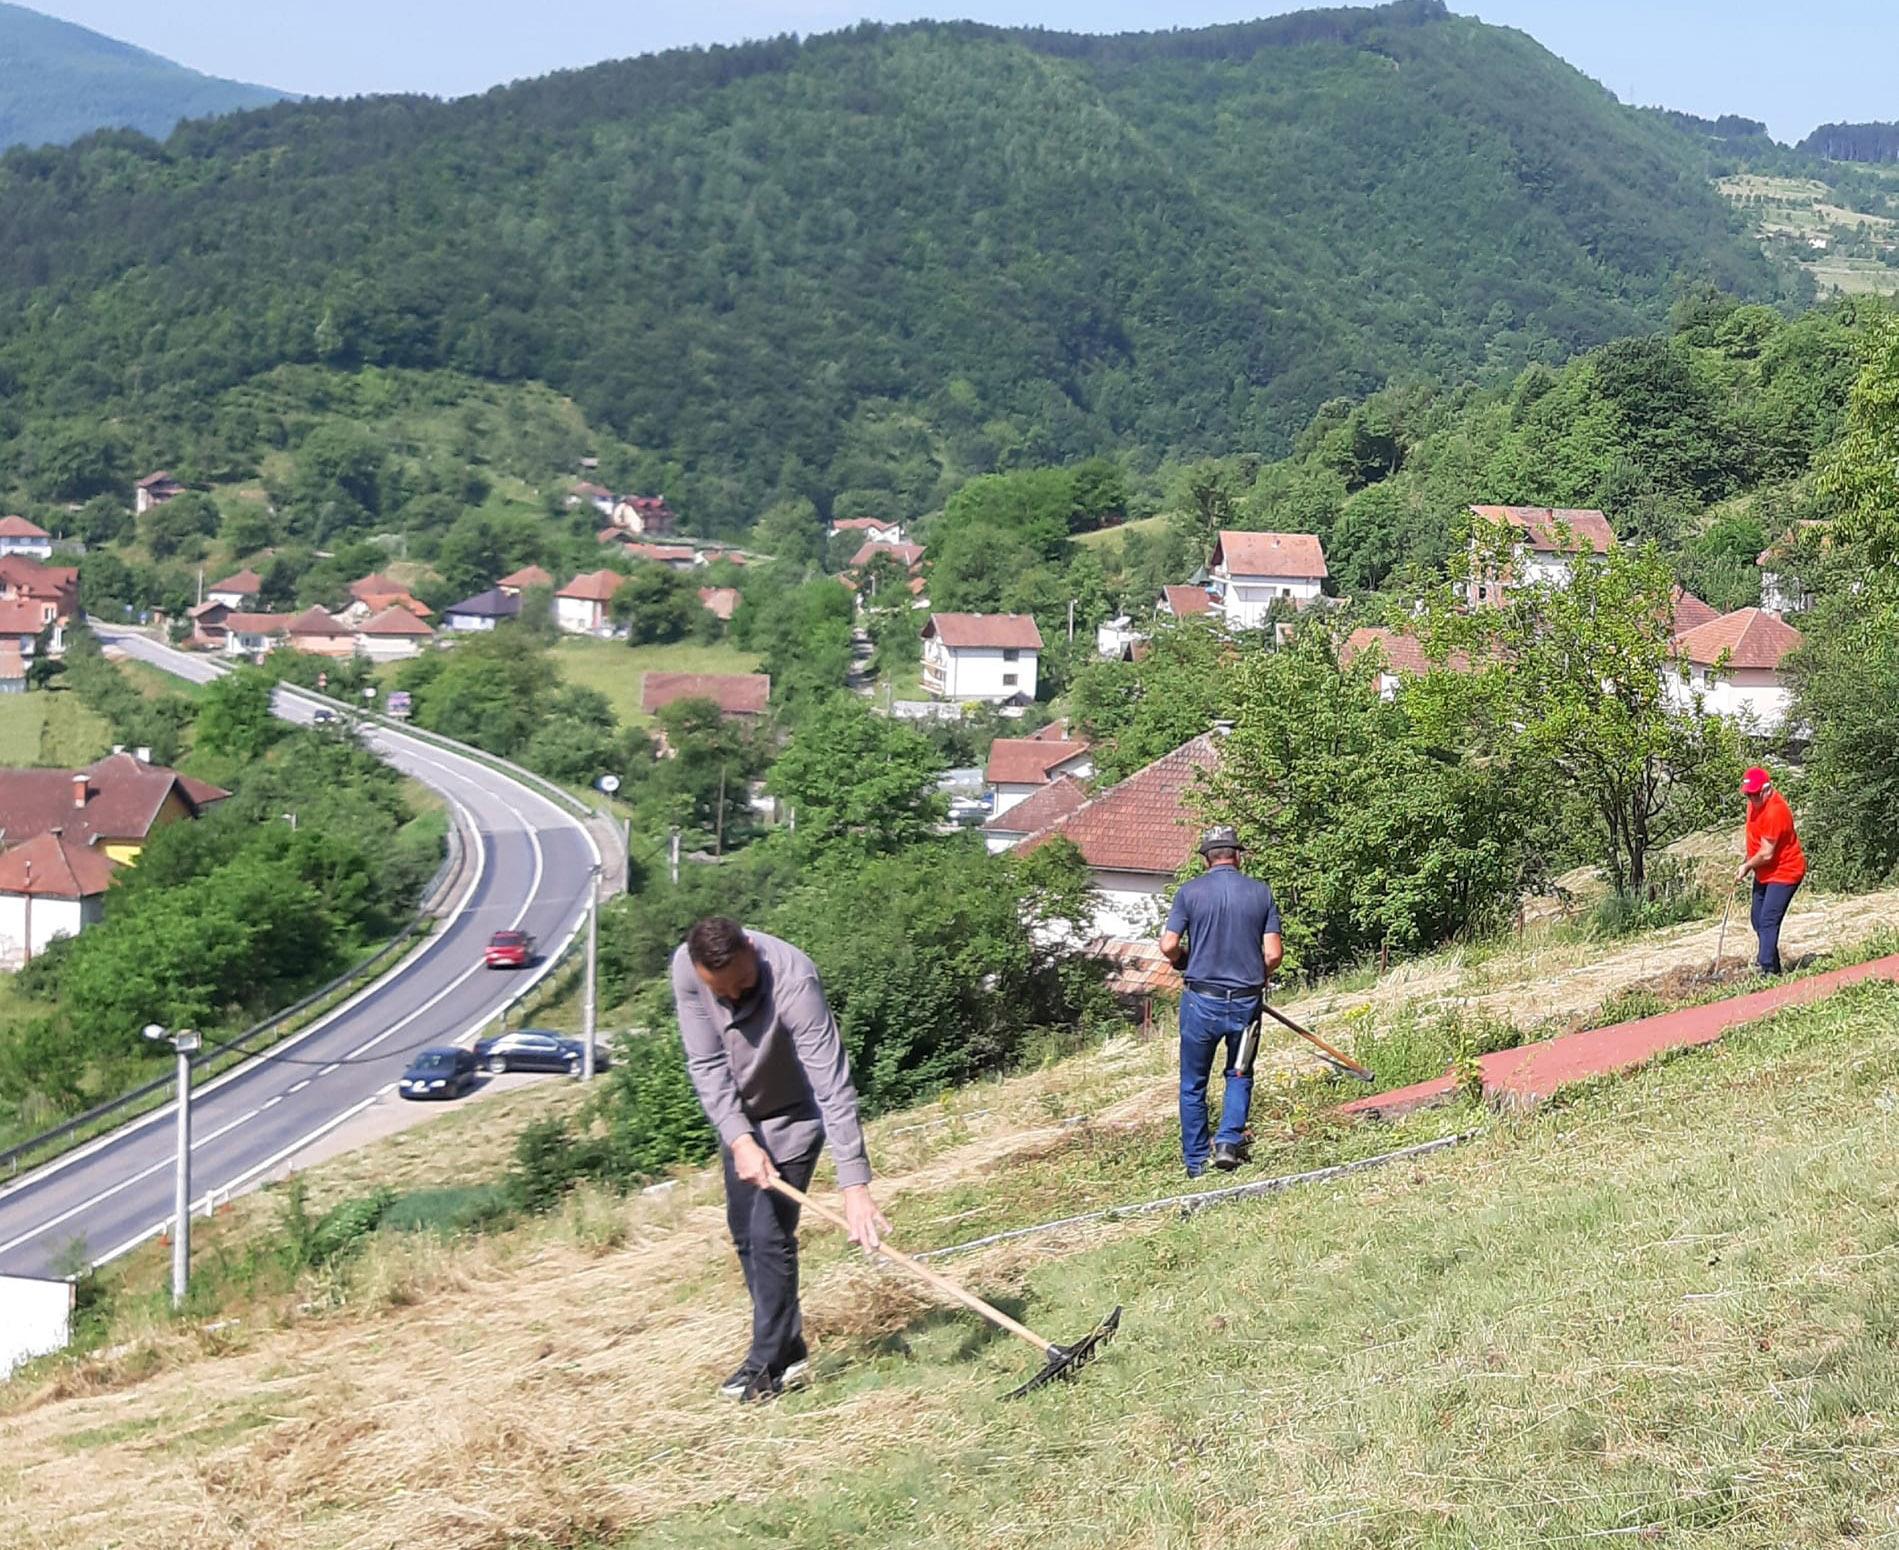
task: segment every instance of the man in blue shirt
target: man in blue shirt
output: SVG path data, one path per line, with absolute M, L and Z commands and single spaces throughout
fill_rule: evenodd
M 1244 1161 L 1244 1138 L 1252 1090 L 1252 1053 L 1247 1033 L 1258 1025 L 1267 980 L 1284 956 L 1279 912 L 1269 885 L 1241 873 L 1236 829 L 1219 825 L 1204 832 L 1199 848 L 1208 870 L 1179 888 L 1159 943 L 1162 954 L 1182 972 L 1185 983 L 1180 1009 L 1180 1112 L 1183 1157 L 1188 1177 L 1200 1177 L 1209 1162 L 1207 1093 L 1215 1053 L 1223 1042 L 1226 1048 L 1226 1078 L 1219 1130 L 1212 1140 L 1211 1163 L 1228 1172 Z

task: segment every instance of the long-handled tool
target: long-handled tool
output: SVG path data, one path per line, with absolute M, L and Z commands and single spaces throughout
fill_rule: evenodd
M 1310 1031 L 1269 1004 L 1262 1002 L 1262 1010 L 1291 1031 L 1313 1044 L 1335 1068 L 1367 1084 L 1375 1084 L 1376 1078 L 1373 1072 L 1348 1057 Z
M 1119 1305 L 1088 1335 L 1073 1345 L 1063 1346 L 1048 1341 L 951 1280 L 884 1242 L 874 1251 L 998 1327 L 1035 1348 L 1045 1364 L 1033 1377 L 1003 1397 L 1017 1398 L 1051 1382 L 1070 1378 L 1117 1333 L 1122 1310 Z M 816 1201 L 778 1176 L 771 1178 L 771 1187 L 849 1233 L 849 1224 L 841 1213 Z
M 1717 951 L 1710 972 L 1710 979 L 1718 979 L 1724 951 L 1725 933 L 1733 900 L 1734 890 L 1730 887 L 1725 898 L 1717 944 Z

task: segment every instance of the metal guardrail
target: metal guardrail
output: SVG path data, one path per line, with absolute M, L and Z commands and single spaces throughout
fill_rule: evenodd
M 229 1040 L 207 1046 L 192 1069 L 205 1072 L 205 1082 L 224 1073 L 208 1069 L 219 1056 L 244 1050 L 323 1000 L 367 978 L 408 943 L 436 915 L 445 896 L 464 869 L 467 855 L 459 824 L 450 816 L 445 857 L 432 877 L 412 918 L 397 934 L 351 968 Z M 175 1077 L 169 1072 L 87 1110 L 0 1152 L 0 1165 L 11 1178 L 18 1175 L 22 1159 L 174 1087 Z

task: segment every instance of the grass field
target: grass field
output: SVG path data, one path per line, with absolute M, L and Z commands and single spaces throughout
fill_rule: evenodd
M 72 693 L 55 690 L 0 696 L 0 766 L 76 766 L 90 763 L 109 750 L 111 729 Z
M 1094 547 L 1117 544 L 1126 533 L 1137 532 L 1152 537 L 1157 537 L 1165 530 L 1169 517 L 1163 513 L 1129 522 L 1117 527 L 1099 529 L 1075 535 L 1072 541 L 1085 546 Z
M 757 671 L 758 656 L 725 643 L 683 643 L 629 647 L 623 643 L 593 639 L 564 639 L 554 649 L 555 663 L 571 683 L 596 690 L 605 695 L 623 726 L 644 726 L 652 720 L 640 710 L 641 685 L 646 671 L 716 674 L 745 674 Z

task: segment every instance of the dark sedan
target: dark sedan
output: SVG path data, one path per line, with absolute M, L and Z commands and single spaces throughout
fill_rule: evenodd
M 584 1047 L 581 1040 L 542 1029 L 522 1029 L 478 1041 L 474 1051 L 475 1058 L 487 1071 L 497 1074 L 513 1071 L 534 1071 L 580 1073 L 584 1057 Z M 596 1067 L 607 1064 L 602 1053 L 596 1049 Z
M 462 1095 L 477 1085 L 479 1079 L 477 1057 L 473 1051 L 454 1047 L 440 1047 L 423 1050 L 413 1059 L 398 1083 L 398 1094 L 405 1099 L 451 1099 Z

